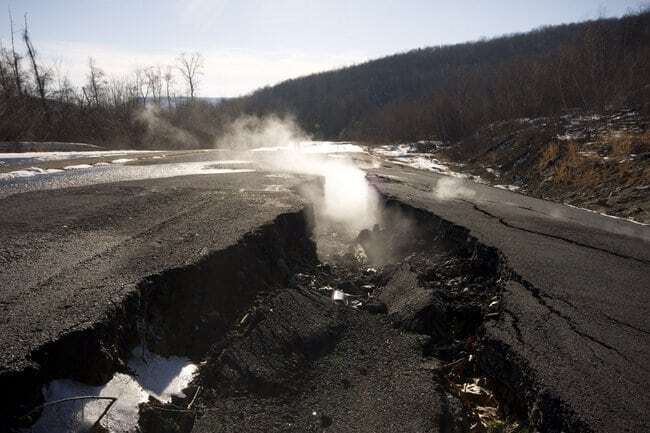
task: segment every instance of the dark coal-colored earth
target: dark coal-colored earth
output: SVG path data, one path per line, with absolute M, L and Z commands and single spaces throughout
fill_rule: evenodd
M 437 432 L 486 431 L 477 415 L 483 406 L 495 406 L 495 416 L 486 418 L 491 428 L 503 431 L 582 432 L 647 431 L 650 427 L 650 401 L 645 388 L 650 381 L 650 342 L 647 313 L 650 302 L 650 229 L 481 185 L 458 183 L 444 201 L 434 194 L 439 176 L 387 163 L 368 172 L 369 181 L 383 197 L 382 219 L 375 229 L 336 240 L 339 251 L 325 259 L 318 256 L 315 242 L 322 233 L 313 229 L 313 210 L 297 186 L 315 179 L 302 177 L 267 177 L 265 172 L 172 177 L 18 193 L 0 199 L 3 210 L 0 231 L 0 343 L 1 425 L 11 431 L 30 422 L 19 417 L 42 402 L 41 386 L 53 378 L 71 378 L 93 384 L 103 383 L 116 371 L 122 371 L 129 349 L 144 342 L 156 353 L 186 355 L 202 365 L 185 398 L 164 406 L 154 401 L 141 407 L 140 425 L 144 432 L 272 431 Z M 332 302 L 332 289 L 350 294 L 347 305 Z M 480 385 L 480 397 L 461 390 L 474 381 Z

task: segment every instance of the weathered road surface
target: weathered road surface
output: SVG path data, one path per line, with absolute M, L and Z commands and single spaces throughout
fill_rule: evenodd
M 259 172 L 227 173 L 201 175 L 199 170 L 197 175 L 115 182 L 102 178 L 100 183 L 92 184 L 91 175 L 57 176 L 62 185 L 86 185 L 72 188 L 54 189 L 43 180 L 48 176 L 37 177 L 14 184 L 5 185 L 5 197 L 0 199 L 0 379 L 17 388 L 3 400 L 5 408 L 13 401 L 18 401 L 30 386 L 29 380 L 37 381 L 41 371 L 49 369 L 55 360 L 38 359 L 43 348 L 71 333 L 85 330 L 97 325 L 148 276 L 198 262 L 210 252 L 223 250 L 238 243 L 244 235 L 274 221 L 280 215 L 301 212 L 305 203 L 288 189 L 299 182 L 298 178 L 275 178 Z M 134 171 L 132 167 L 117 167 L 112 170 L 114 180 L 131 178 L 120 174 Z M 74 353 L 70 353 L 70 363 L 77 361 Z M 22 188 L 28 192 L 17 193 L 15 188 Z M 43 375 L 47 380 L 56 372 Z
M 650 228 L 475 184 L 453 185 L 442 200 L 433 193 L 441 176 L 387 163 L 368 172 L 371 183 L 383 194 L 468 229 L 471 236 L 499 251 L 513 273 L 503 300 L 504 313 L 499 320 L 486 323 L 486 338 L 503 348 L 524 373 L 508 381 L 521 383 L 521 390 L 535 389 L 541 404 L 560 401 L 564 415 L 575 418 L 575 423 L 595 432 L 650 431 L 650 319 Z M 72 332 L 93 326 L 146 276 L 199 261 L 209 251 L 222 250 L 237 243 L 244 235 L 284 214 L 301 211 L 306 203 L 288 189 L 303 181 L 298 178 L 267 177 L 266 172 L 186 175 L 205 168 L 194 166 L 163 167 L 152 176 L 148 168 L 124 167 L 97 168 L 99 183 L 85 175 L 58 174 L 55 183 L 38 180 L 18 180 L 0 193 L 0 378 L 41 368 L 34 358 L 47 345 Z M 215 153 L 184 157 L 185 162 L 224 158 Z M 494 364 L 493 376 L 502 378 L 511 373 Z
M 382 193 L 418 208 L 425 209 L 450 222 L 466 228 L 482 243 L 500 250 L 514 274 L 504 298 L 504 314 L 501 320 L 486 324 L 486 337 L 505 347 L 509 347 L 528 377 L 515 380 L 531 380 L 540 393 L 563 402 L 585 428 L 598 432 L 633 432 L 650 431 L 650 394 L 647 390 L 650 378 L 650 228 L 539 200 L 474 183 L 460 181 L 441 191 L 450 199 L 441 201 L 434 192 L 440 176 L 386 163 L 382 168 L 370 171 L 373 183 Z M 515 374 L 507 371 L 495 371 L 501 377 Z

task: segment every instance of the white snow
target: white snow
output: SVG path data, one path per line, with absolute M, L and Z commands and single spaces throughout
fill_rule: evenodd
M 496 188 L 507 190 L 514 192 L 515 192 L 521 189 L 519 186 L 511 185 L 494 185 L 495 189 Z
M 32 159 L 40 161 L 92 158 L 98 158 L 112 156 L 135 154 L 153 154 L 163 152 L 151 150 L 146 151 L 140 150 L 116 150 L 114 151 L 89 151 L 45 152 L 33 152 L 11 153 L 0 153 L 0 160 L 21 159 Z
M 372 152 L 384 156 L 391 157 L 395 157 L 404 156 L 414 151 L 414 147 L 412 145 L 404 144 L 399 144 L 397 145 L 388 145 L 376 147 L 372 149 Z
M 128 367 L 135 374 L 116 373 L 108 383 L 102 386 L 93 386 L 67 379 L 54 380 L 44 387 L 43 392 L 46 403 L 70 397 L 89 396 L 116 397 L 118 399 L 102 420 L 101 425 L 112 432 L 120 433 L 133 432 L 137 426 L 138 418 L 138 405 L 152 396 L 163 402 L 170 402 L 173 395 L 183 396 L 182 391 L 191 381 L 198 367 L 188 359 L 174 356 L 165 358 L 138 347 L 134 349 L 128 363 Z M 72 425 L 66 425 L 76 419 L 77 427 L 92 425 L 101 414 L 107 405 L 107 400 L 86 400 L 82 402 L 57 404 L 46 407 L 41 416 L 32 428 L 33 433 L 56 433 L 70 431 Z
M 188 173 L 184 173 L 181 175 L 190 174 L 218 174 L 239 173 L 251 173 L 257 171 L 253 169 L 220 169 L 216 168 L 204 167 L 201 172 Z
M 214 165 L 230 165 L 247 164 L 251 164 L 254 162 L 247 160 L 217 160 L 215 161 L 211 161 L 210 163 Z
M 66 170 L 70 170 L 83 169 L 92 168 L 92 165 L 88 164 L 78 164 L 76 165 L 64 166 L 63 169 Z
M 286 173 L 279 173 L 275 174 L 269 174 L 265 175 L 265 177 L 270 178 L 274 178 L 291 179 L 295 177 L 294 175 Z
M 251 149 L 250 152 L 267 152 L 290 151 L 295 151 L 300 153 L 313 154 L 351 153 L 365 153 L 365 150 L 360 146 L 351 143 L 345 142 L 315 141 L 303 141 L 294 145 L 262 147 Z
M 120 158 L 118 159 L 112 160 L 111 163 L 116 164 L 121 164 L 130 162 L 135 161 L 137 161 L 137 158 Z
M 0 173 L 0 180 L 4 180 L 9 179 L 20 177 L 29 177 L 44 174 L 48 174 L 61 172 L 64 170 L 56 169 L 44 169 L 37 167 L 29 167 L 31 168 L 4 173 Z
M 576 206 L 570 204 L 564 203 L 565 206 L 576 209 L 592 213 L 598 214 L 602 216 L 614 219 L 619 220 L 630 222 L 638 225 L 645 226 L 650 226 L 650 224 L 637 221 L 631 218 L 628 218 L 611 215 L 593 210 Z

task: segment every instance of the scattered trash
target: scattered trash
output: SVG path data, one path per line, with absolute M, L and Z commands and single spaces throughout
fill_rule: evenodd
M 353 309 L 357 309 L 363 306 L 364 305 L 361 301 L 354 299 L 350 301 L 349 302 L 349 306 L 353 308 Z
M 343 291 L 337 290 L 333 290 L 332 295 L 332 300 L 335 304 L 339 304 L 348 305 L 348 301 L 347 297 L 349 297 Z
M 486 406 L 477 406 L 475 410 L 482 424 L 486 426 L 490 423 L 494 422 L 494 420 L 498 419 L 498 410 L 496 407 Z

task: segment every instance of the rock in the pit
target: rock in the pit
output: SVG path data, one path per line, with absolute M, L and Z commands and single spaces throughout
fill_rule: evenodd
M 139 428 L 142 433 L 184 433 L 192 430 L 194 423 L 194 414 L 192 411 L 174 410 L 167 410 L 168 408 L 162 407 L 161 403 L 152 398 L 148 402 L 140 405 L 140 411 Z
M 378 300 L 371 300 L 363 304 L 361 308 L 367 311 L 372 314 L 387 314 L 388 310 L 386 304 Z

